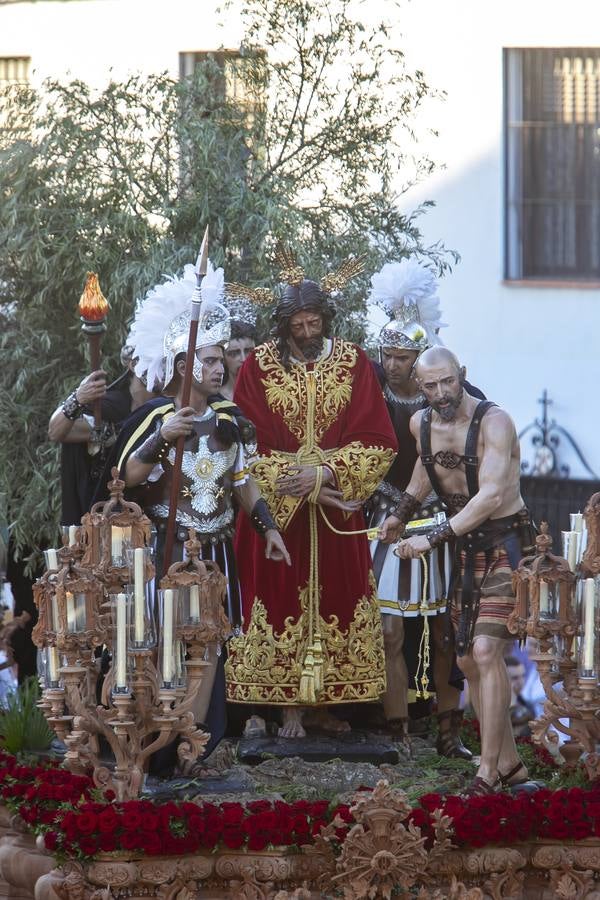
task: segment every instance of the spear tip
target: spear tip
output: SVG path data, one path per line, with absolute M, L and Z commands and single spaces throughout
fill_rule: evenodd
M 204 234 L 202 242 L 196 263 L 196 275 L 201 278 L 207 274 L 208 254 L 208 238 L 209 228 L 207 224 Z

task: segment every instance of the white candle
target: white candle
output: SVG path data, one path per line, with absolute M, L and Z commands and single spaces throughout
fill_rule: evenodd
M 77 525 L 70 525 L 68 533 L 69 537 L 69 546 L 75 545 L 77 540 Z
M 190 618 L 192 622 L 199 622 L 200 615 L 199 587 L 196 583 L 190 586 Z
M 570 525 L 571 531 L 574 531 L 580 533 L 583 531 L 583 515 L 579 512 L 574 514 L 570 514 Z
M 122 559 L 123 551 L 123 529 L 119 526 L 113 525 L 111 528 L 111 559 L 113 564 L 120 564 Z
M 52 605 L 52 628 L 56 633 L 59 629 L 59 621 L 58 604 L 56 595 L 54 594 L 51 599 Z
M 173 677 L 173 590 L 165 589 L 163 597 L 163 666 L 163 681 L 166 683 L 172 683 Z
M 548 614 L 549 610 L 549 587 L 547 582 L 541 580 L 539 588 L 539 610 L 540 614 Z
M 76 618 L 74 598 L 72 593 L 66 591 L 67 628 L 67 632 L 74 632 L 76 629 Z
M 583 596 L 584 622 L 583 670 L 589 671 L 594 669 L 594 651 L 595 635 L 594 631 L 595 583 L 593 578 L 585 579 Z
M 85 594 L 79 593 L 76 598 L 76 607 L 75 611 L 76 617 L 76 630 L 83 632 L 86 630 L 87 619 L 86 610 L 86 603 Z
M 59 673 L 60 663 L 57 648 L 55 647 L 48 647 L 48 669 L 49 681 L 53 684 L 57 684 L 59 680 Z
M 116 600 L 117 646 L 116 647 L 116 688 L 121 689 L 126 688 L 127 684 L 126 679 L 126 609 L 127 599 L 126 594 L 118 593 Z
M 57 570 L 59 567 L 58 562 L 58 558 L 56 549 L 49 549 L 46 551 L 47 557 L 48 571 Z
M 572 531 L 561 531 L 563 542 L 563 554 L 567 561 L 572 572 L 576 571 L 578 552 L 578 545 L 580 536 L 578 532 Z
M 144 552 L 143 548 L 136 548 L 134 551 L 134 639 L 136 644 L 142 644 L 144 640 L 144 609 L 145 605 L 144 572 Z

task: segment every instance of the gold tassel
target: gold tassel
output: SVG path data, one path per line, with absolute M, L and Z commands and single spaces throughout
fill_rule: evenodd
M 299 693 L 300 702 L 304 704 L 316 704 L 314 665 L 314 658 L 310 647 L 305 656 L 300 682 Z
M 416 696 L 427 699 L 433 695 L 428 691 L 429 680 L 428 673 L 430 665 L 430 636 L 429 619 L 427 615 L 424 615 L 423 633 L 419 650 L 419 664 L 422 660 L 422 672 L 420 680 L 422 690 L 420 691 L 417 683 Z
M 420 557 L 423 567 L 423 584 L 420 611 L 423 618 L 423 631 L 419 645 L 417 670 L 415 674 L 415 695 L 417 699 L 427 699 L 432 696 L 428 689 L 429 681 L 428 673 L 430 665 L 430 631 L 429 624 L 427 595 L 428 581 L 428 570 L 427 557 L 422 553 Z
M 324 676 L 323 665 L 323 649 L 320 634 L 315 634 L 312 648 L 314 661 L 314 689 L 317 697 L 320 695 L 323 689 Z

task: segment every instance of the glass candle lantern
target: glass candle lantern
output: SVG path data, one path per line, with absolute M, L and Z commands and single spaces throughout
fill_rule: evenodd
M 129 591 L 133 599 L 132 619 L 128 645 L 131 650 L 137 650 L 153 648 L 156 644 L 156 633 L 153 608 L 154 604 L 154 579 L 146 580 L 146 574 L 151 568 L 151 552 L 149 548 L 127 549 L 127 559 L 130 572 L 130 586 Z
M 65 542 L 71 547 L 77 545 L 79 537 L 80 526 L 75 524 L 70 525 L 65 525 L 61 526 L 61 530 L 63 538 L 63 542 Z
M 127 566 L 128 562 L 127 555 L 127 551 L 131 549 L 131 526 L 122 526 L 110 523 L 110 553 L 111 565 L 116 568 L 121 568 Z
M 578 675 L 583 678 L 597 678 L 598 674 L 598 607 L 600 578 L 588 578 L 583 581 L 578 608 L 579 628 L 580 634 L 578 650 Z
M 58 552 L 55 548 L 50 548 L 44 551 L 44 557 L 46 570 L 49 572 L 54 572 L 59 570 L 60 566 L 58 558 Z
M 181 601 L 182 621 L 185 626 L 192 625 L 199 625 L 201 621 L 200 608 L 201 610 L 200 599 L 201 586 L 196 583 L 191 585 L 183 586 L 179 588 Z
M 180 651 L 178 647 L 180 643 L 178 636 L 181 618 L 180 613 L 180 590 L 175 588 L 166 588 L 159 591 L 160 629 L 159 652 L 159 665 L 162 685 L 166 688 L 177 688 L 177 656 Z
M 131 615 L 131 595 L 127 592 L 122 592 L 110 595 L 110 601 L 113 629 L 112 663 L 113 683 L 113 691 L 117 693 L 124 693 L 129 690 L 128 671 L 128 637 Z
M 73 593 L 67 589 L 65 596 L 66 620 L 66 632 L 72 634 L 85 632 L 87 625 L 86 596 L 83 592 Z

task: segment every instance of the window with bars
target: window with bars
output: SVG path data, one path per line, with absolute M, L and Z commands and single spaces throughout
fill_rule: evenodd
M 0 85 L 11 83 L 27 83 L 29 79 L 30 57 L 0 57 Z
M 510 280 L 532 279 L 565 280 L 600 280 L 600 48 L 506 49 L 504 53 L 505 107 L 505 277 Z

